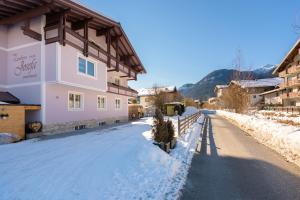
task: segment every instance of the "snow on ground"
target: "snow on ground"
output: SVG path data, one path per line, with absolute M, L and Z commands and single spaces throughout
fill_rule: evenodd
M 274 111 L 260 110 L 262 111 L 257 111 L 251 114 L 255 115 L 258 118 L 265 119 L 269 119 L 278 122 L 282 122 L 293 125 L 300 125 L 300 116 L 297 112 L 297 114 L 295 114 L 284 112 Z
M 199 111 L 196 107 L 190 106 L 189 106 L 185 108 L 185 111 L 182 115 L 182 117 L 187 117 L 185 116 L 191 115 Z
M 293 162 L 299 166 L 300 166 L 300 132 L 299 127 L 291 126 L 275 122 L 267 119 L 259 118 L 255 116 L 245 115 L 224 111 L 218 111 L 217 114 L 226 118 L 231 121 L 242 129 L 250 134 L 261 143 L 267 146 L 276 151 L 287 159 L 288 161 Z
M 151 133 L 152 118 L 145 118 L 136 122 L 84 134 L 65 137 L 42 139 L 34 139 L 12 144 L 0 145 L 0 200 L 12 199 L 33 200 L 58 200 L 115 199 L 173 199 L 177 197 L 178 193 L 184 182 L 196 145 L 196 140 L 200 134 L 202 117 L 187 132 L 182 138 L 178 138 L 178 145 L 169 155 L 154 145 L 150 137 Z
M 5 144 L 15 142 L 21 139 L 17 136 L 17 135 L 9 133 L 0 133 L 0 144 Z

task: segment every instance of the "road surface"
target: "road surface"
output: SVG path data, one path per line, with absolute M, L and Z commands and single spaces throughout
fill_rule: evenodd
M 204 129 L 203 138 L 196 151 L 192 163 L 185 185 L 182 191 L 181 199 L 197 199 L 235 200 L 239 199 L 252 200 L 262 199 L 279 200 L 300 199 L 300 168 L 293 164 L 285 161 L 282 157 L 270 149 L 260 144 L 250 136 L 224 119 L 212 113 L 207 116 L 207 122 Z

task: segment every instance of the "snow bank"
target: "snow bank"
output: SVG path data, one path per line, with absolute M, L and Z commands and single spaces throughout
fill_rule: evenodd
M 195 123 L 182 138 L 178 138 L 178 146 L 169 155 L 154 145 L 149 136 L 151 132 L 152 118 L 145 118 L 139 121 L 124 125 L 103 130 L 91 132 L 85 134 L 44 140 L 34 139 L 12 144 L 0 145 L 0 200 L 12 199 L 33 200 L 47 199 L 56 200 L 60 199 L 69 200 L 102 199 L 175 199 L 184 183 L 196 145 L 196 139 L 200 134 L 201 124 Z M 203 120 L 201 116 L 198 122 Z
M 196 107 L 190 106 L 189 106 L 185 108 L 185 112 L 181 115 L 184 117 L 185 116 L 191 115 L 199 111 Z
M 15 142 L 21 139 L 17 136 L 17 135 L 9 133 L 0 133 L 0 144 L 5 144 Z
M 242 129 L 250 134 L 261 143 L 269 147 L 285 157 L 288 161 L 293 162 L 299 166 L 300 166 L 300 131 L 298 127 L 281 124 L 270 120 L 257 118 L 256 116 L 251 116 L 234 113 L 229 112 L 225 111 L 217 111 L 217 114 L 221 115 L 240 127 Z

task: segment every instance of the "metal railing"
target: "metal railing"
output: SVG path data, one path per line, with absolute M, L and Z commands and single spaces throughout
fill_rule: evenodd
M 196 121 L 197 121 L 197 120 L 201 114 L 201 111 L 199 111 L 191 115 L 187 116 L 183 118 L 178 117 L 178 135 L 180 136 L 185 133 L 188 128 Z

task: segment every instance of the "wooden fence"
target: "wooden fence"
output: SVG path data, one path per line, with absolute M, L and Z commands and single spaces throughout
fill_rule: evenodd
M 185 133 L 188 128 L 196 121 L 197 121 L 197 120 L 201 114 L 200 110 L 199 112 L 197 112 L 191 115 L 187 116 L 183 118 L 178 117 L 178 134 L 179 136 Z
M 268 107 L 264 108 L 264 110 L 277 111 L 289 113 L 296 114 L 300 114 L 300 107 L 293 106 L 291 107 Z

